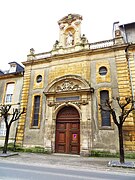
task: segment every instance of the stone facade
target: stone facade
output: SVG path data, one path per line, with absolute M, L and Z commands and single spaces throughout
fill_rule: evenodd
M 21 107 L 25 107 L 28 111 L 19 120 L 17 136 L 17 143 L 27 147 L 32 146 L 40 146 L 51 152 L 66 152 L 71 153 L 76 151 L 78 154 L 85 155 L 89 154 L 92 150 L 97 150 L 114 152 L 118 152 L 118 135 L 117 128 L 114 124 L 112 118 L 110 120 L 110 124 L 106 126 L 102 126 L 102 119 L 101 112 L 98 105 L 101 101 L 101 92 L 108 92 L 108 93 L 110 99 L 119 96 L 123 98 L 127 96 L 134 96 L 135 84 L 135 65 L 134 60 L 135 48 L 134 43 L 130 44 L 124 41 L 123 32 L 118 24 L 115 24 L 114 33 L 114 39 L 90 44 L 84 34 L 81 34 L 81 28 L 82 16 L 75 14 L 70 14 L 58 21 L 59 29 L 59 41 L 57 40 L 53 47 L 52 51 L 39 54 L 35 54 L 34 48 L 30 50 L 30 53 L 27 57 L 27 61 L 23 62 L 25 69 L 22 92 Z M 79 115 L 79 124 L 80 130 L 78 128 L 79 136 L 75 131 L 70 138 L 70 133 L 75 128 L 68 130 L 69 134 L 69 139 L 71 138 L 70 146 L 75 142 L 80 143 L 77 151 L 74 145 L 72 150 L 65 145 L 67 137 L 67 132 L 66 128 L 60 131 L 57 125 L 60 125 L 64 127 L 70 127 L 67 125 L 72 124 L 71 120 L 68 120 L 68 115 L 65 111 L 65 119 L 58 123 L 58 118 L 59 112 L 66 107 L 72 107 L 76 109 Z M 133 111 L 124 124 L 124 144 L 127 151 L 135 151 L 135 121 Z M 33 121 L 36 109 L 37 108 L 38 114 L 38 123 L 35 125 Z M 56 145 L 59 141 L 63 141 L 58 150 Z M 35 105 L 36 98 L 41 99 L 38 103 L 39 107 Z M 58 131 L 59 137 L 55 136 Z M 114 108 L 118 109 L 117 104 Z M 77 141 L 77 137 L 79 137 L 78 142 Z M 64 151 L 64 148 L 68 149 Z

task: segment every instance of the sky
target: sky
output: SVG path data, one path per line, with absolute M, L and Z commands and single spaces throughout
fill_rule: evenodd
M 124 1 L 120 0 L 0 0 L 0 69 L 4 71 L 9 69 L 9 62 L 15 61 L 21 64 L 27 60 L 27 56 L 31 47 L 35 49 L 35 53 L 39 53 L 51 51 L 56 40 L 59 40 L 59 30 L 58 21 L 65 16 L 71 13 L 76 14 L 80 14 L 83 18 L 81 29 L 81 34 L 85 34 L 89 42 L 90 43 L 105 40 L 112 39 L 112 35 L 113 23 L 119 21 L 120 24 L 124 24 L 134 22 L 135 1 L 133 0 Z

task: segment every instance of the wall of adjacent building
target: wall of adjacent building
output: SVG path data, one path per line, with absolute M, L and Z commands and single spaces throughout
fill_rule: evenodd
M 21 102 L 21 95 L 23 83 L 23 76 L 13 77 L 11 75 L 10 79 L 8 76 L 4 77 L 3 75 L 3 78 L 0 78 L 0 93 L 1 91 L 0 100 L 0 104 L 6 104 L 5 102 L 6 88 L 8 83 L 15 83 L 13 97 L 12 104 L 11 102 L 12 108 L 11 106 L 10 114 L 11 112 L 12 114 L 13 108 L 19 108 L 20 106 L 20 104 L 17 104 Z M 11 126 L 10 133 L 9 142 L 14 142 L 16 134 L 16 130 L 18 123 L 19 119 L 18 121 L 14 122 L 13 123 Z M 5 132 L 4 134 L 0 136 L 0 141 L 1 145 L 3 145 L 5 136 Z M 1 124 L 2 122 L 2 127 L 1 132 L 4 126 L 4 133 L 6 130 L 5 123 L 3 119 L 0 120 L 2 120 Z M 8 119 L 11 119 L 12 115 L 8 117 L 10 118 Z

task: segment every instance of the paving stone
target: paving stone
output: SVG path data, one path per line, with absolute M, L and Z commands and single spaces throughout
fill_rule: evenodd
M 135 173 L 135 169 L 133 167 L 132 169 L 129 163 L 129 167 L 125 168 L 116 166 L 108 166 L 108 162 L 118 162 L 118 158 L 112 158 L 94 157 L 82 157 L 78 155 L 74 155 L 58 154 L 49 154 L 31 153 L 23 153 L 19 152 L 17 156 L 13 155 L 14 156 L 8 156 L 7 158 L 3 157 L 0 157 L 0 160 L 1 162 L 16 163 L 31 165 L 42 166 L 47 166 L 63 168 L 83 169 L 88 169 L 86 170 L 92 169 L 90 170 L 96 171 L 97 169 L 102 171 L 110 171 L 130 173 Z M 134 162 L 135 162 L 135 158 L 134 160 L 130 160 Z M 128 163 L 128 160 L 127 161 Z

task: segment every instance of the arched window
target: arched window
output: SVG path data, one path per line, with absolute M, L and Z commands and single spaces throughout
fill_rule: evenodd
M 101 122 L 101 126 L 111 126 L 110 112 L 109 111 L 105 111 L 101 110 L 101 120 L 102 118 Z M 105 90 L 101 90 L 103 91 L 100 91 L 100 104 L 104 107 L 105 107 L 106 101 L 107 100 L 109 99 L 109 91 Z
M 40 96 L 38 95 L 36 96 L 34 96 L 34 108 L 33 106 L 34 110 L 33 108 L 33 113 L 32 126 L 38 126 L 39 122 L 39 117 L 40 103 Z

